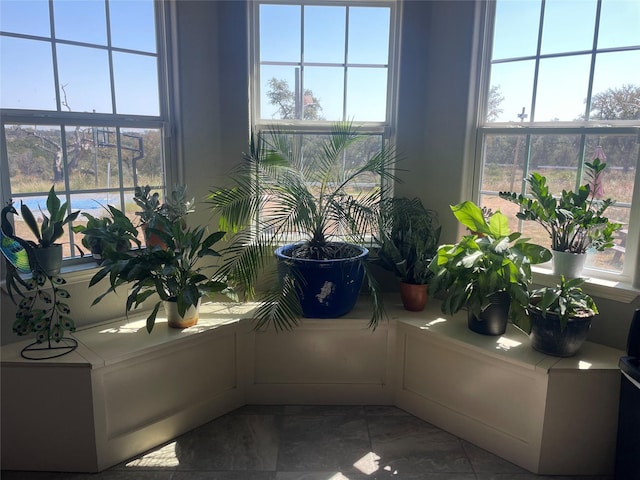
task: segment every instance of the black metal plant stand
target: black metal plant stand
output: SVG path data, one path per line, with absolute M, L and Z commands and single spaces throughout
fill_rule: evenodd
M 49 338 L 47 343 L 43 342 L 42 343 L 34 342 L 23 348 L 21 352 L 21 356 L 26 359 L 33 360 L 44 360 L 56 358 L 63 356 L 75 350 L 78 344 L 76 339 L 68 337 L 62 337 L 59 342 L 55 342 L 54 346 Z

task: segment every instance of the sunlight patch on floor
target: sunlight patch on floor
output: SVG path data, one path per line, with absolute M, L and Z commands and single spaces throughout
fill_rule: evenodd
M 126 467 L 138 468 L 161 467 L 175 467 L 179 465 L 179 461 L 176 455 L 176 442 L 172 442 L 141 457 L 131 461 L 126 464 Z
M 367 475 L 371 475 L 380 470 L 381 468 L 379 461 L 382 458 L 374 452 L 369 452 L 352 465 L 363 473 Z M 392 470 L 391 466 L 385 466 L 381 469 L 394 475 L 398 474 L 397 470 Z M 346 478 L 340 474 L 340 477 L 331 477 L 330 480 L 334 480 Z

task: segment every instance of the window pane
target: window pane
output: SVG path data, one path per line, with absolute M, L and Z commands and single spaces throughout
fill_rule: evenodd
M 132 187 L 135 185 L 164 185 L 165 181 L 165 173 L 163 161 L 163 148 L 161 131 L 158 129 L 126 129 L 121 132 L 121 153 L 123 165 L 123 179 L 125 187 Z
M 105 3 L 101 1 L 87 0 L 54 0 L 53 4 L 54 8 L 55 34 L 58 39 L 70 40 L 101 45 L 107 45 L 106 20 Z
M 119 179 L 117 156 L 114 129 L 105 127 L 93 127 L 74 126 L 66 128 L 67 156 L 67 170 L 71 189 L 83 189 L 119 187 Z
M 522 0 L 517 2 L 497 1 L 496 10 L 493 49 L 493 60 L 529 56 L 536 54 L 541 5 L 541 0 Z
M 531 104 L 535 63 L 534 61 L 519 61 L 515 62 L 503 63 L 493 65 L 491 69 L 491 91 L 488 106 L 488 120 L 499 122 L 520 122 L 523 109 L 527 115 L 525 121 L 531 121 Z
M 156 36 L 154 16 L 154 5 L 152 0 L 120 0 L 109 3 L 111 37 L 112 46 L 117 47 L 131 49 L 154 53 L 157 52 L 156 43 Z
M 106 51 L 98 49 L 65 45 L 58 45 L 57 49 L 58 53 L 59 75 L 63 98 L 63 109 L 78 112 L 89 112 L 112 113 L 108 56 Z
M 584 116 L 590 65 L 590 55 L 579 55 L 569 57 L 542 59 L 540 65 L 536 102 L 535 121 L 544 122 L 559 120 L 564 121 L 574 121 Z
M 53 67 L 51 51 L 51 44 L 47 42 L 22 39 L 2 36 L 0 40 L 0 75 L 2 79 L 0 83 L 0 107 L 5 108 L 56 110 L 56 97 L 53 76 Z
M 299 71 L 299 67 L 268 66 L 261 66 L 261 80 L 260 91 L 261 95 L 260 104 L 260 119 L 292 119 L 296 117 L 296 101 L 295 97 L 296 79 L 296 71 Z
M 33 0 L 29 1 L 21 0 L 2 0 L 0 3 L 0 30 L 8 32 L 50 37 L 50 30 L 49 7 L 48 0 Z
M 640 45 L 640 3 L 636 0 L 619 0 L 615 1 L 604 1 L 601 5 L 601 11 L 598 41 L 598 48 L 602 48 Z
M 551 193 L 555 195 L 561 194 L 562 190 L 575 190 L 578 168 L 578 160 L 580 156 L 580 135 L 531 135 L 530 158 L 529 172 L 539 172 L 547 178 L 547 185 Z
M 304 62 L 336 63 L 343 64 L 345 60 L 345 37 L 346 7 L 310 7 L 304 8 Z
M 617 202 L 604 213 L 610 220 L 623 224 L 623 228 L 614 236 L 614 247 L 603 252 L 592 252 L 588 255 L 586 265 L 593 268 L 616 271 L 622 270 L 625 260 L 627 236 L 631 222 L 636 220 L 631 218 L 631 204 L 635 186 L 634 181 L 639 146 L 634 135 L 592 135 L 586 137 L 586 160 L 593 160 L 596 156 L 608 164 L 601 178 L 602 182 L 598 189 L 599 194 L 597 198 L 612 198 Z M 586 183 L 588 179 L 584 178 L 582 183 Z
M 387 68 L 349 68 L 348 72 L 347 91 L 347 118 L 359 121 L 377 121 L 382 122 L 386 120 Z
M 482 172 L 481 187 L 482 192 L 520 191 L 522 187 L 522 181 L 524 177 L 524 165 L 526 158 L 526 135 L 489 135 L 485 138 L 484 157 L 484 167 Z
M 343 119 L 344 68 L 334 67 L 307 67 L 304 71 L 304 85 L 305 91 L 310 90 L 322 108 L 321 114 L 324 119 L 332 121 Z
M 604 197 L 610 197 L 615 199 L 618 205 L 630 205 L 633 196 L 635 172 L 639 146 L 634 135 L 588 135 L 586 139 L 586 160 L 592 161 L 598 153 L 599 158 L 607 163 L 603 178 L 602 188 Z M 601 147 L 597 151 L 596 147 Z
M 596 61 L 590 118 L 597 119 L 622 120 L 640 120 L 640 50 L 634 51 L 598 54 Z
M 299 62 L 300 58 L 301 27 L 300 23 L 301 15 L 300 6 L 270 5 L 260 5 L 260 61 L 276 61 Z
M 113 52 L 114 78 L 116 97 L 116 112 L 122 114 L 131 114 L 159 116 L 159 106 L 157 64 L 155 57 L 125 53 Z
M 384 65 L 388 64 L 389 58 L 390 9 L 386 8 L 363 7 L 352 7 L 349 11 L 349 36 L 348 63 L 371 64 L 380 64 Z
M 591 50 L 593 45 L 597 0 L 583 0 L 579 1 L 571 0 L 565 1 L 561 0 L 545 1 L 544 23 L 542 37 L 541 53 L 545 54 L 586 50 Z
M 60 178 L 54 172 L 60 172 L 62 159 L 59 154 L 62 144 L 60 128 L 55 126 L 42 126 L 37 128 L 27 125 L 5 125 L 7 155 L 12 195 L 34 192 L 48 192 L 55 179 Z M 61 180 L 56 180 L 56 192 L 65 186 Z

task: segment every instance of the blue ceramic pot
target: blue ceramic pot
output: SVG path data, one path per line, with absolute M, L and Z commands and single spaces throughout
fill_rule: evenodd
M 367 257 L 369 252 L 366 248 L 353 245 L 360 253 L 356 256 L 347 258 L 327 260 L 317 260 L 301 258 L 292 258 L 289 253 L 300 244 L 290 244 L 276 249 L 275 254 L 278 260 L 278 271 L 281 279 L 288 274 L 299 276 L 302 280 L 301 289 L 298 294 L 302 309 L 303 316 L 309 318 L 337 318 L 351 311 L 357 300 L 363 282 L 364 270 L 362 263 Z

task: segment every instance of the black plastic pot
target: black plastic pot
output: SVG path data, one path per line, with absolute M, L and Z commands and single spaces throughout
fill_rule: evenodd
M 508 320 L 510 305 L 510 297 L 507 292 L 498 292 L 490 296 L 490 303 L 480 314 L 477 318 L 470 310 L 468 313 L 468 328 L 477 333 L 485 335 L 497 336 L 505 333 Z
M 530 306 L 529 313 L 532 329 L 529 336 L 532 347 L 536 350 L 549 355 L 563 357 L 569 357 L 575 355 L 586 339 L 591 326 L 592 316 L 586 317 L 578 317 L 569 319 L 565 328 L 561 329 L 560 319 L 557 314 L 550 312 L 546 312 L 546 318 L 542 316 L 542 310 Z

